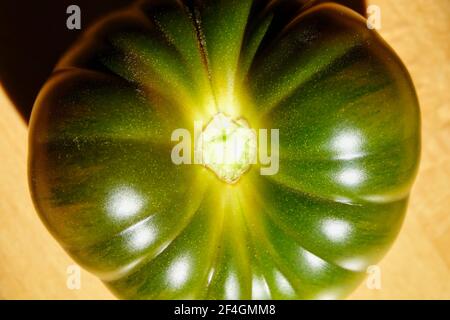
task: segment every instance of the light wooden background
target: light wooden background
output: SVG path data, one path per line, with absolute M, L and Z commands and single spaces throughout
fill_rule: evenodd
M 380 264 L 382 286 L 380 290 L 369 290 L 364 282 L 349 298 L 356 299 L 450 299 L 450 84 L 450 0 L 377 0 L 370 3 L 380 5 L 382 16 L 382 35 L 394 48 L 406 64 L 416 85 L 421 105 L 423 129 L 423 150 L 420 171 L 412 193 L 408 215 L 398 239 L 391 250 Z M 29 196 L 26 173 L 27 139 L 27 128 L 0 86 L 0 299 L 109 299 L 114 298 L 98 279 L 82 270 L 81 290 L 69 290 L 66 285 L 67 277 L 66 268 L 73 263 L 43 226 L 35 212 Z

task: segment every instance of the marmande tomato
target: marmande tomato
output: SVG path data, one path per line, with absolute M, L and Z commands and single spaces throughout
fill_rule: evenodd
M 217 0 L 179 1 L 148 1 L 99 22 L 62 59 L 36 101 L 30 126 L 29 175 L 31 191 L 37 211 L 52 234 L 79 264 L 96 275 L 119 297 L 137 299 L 222 298 L 255 299 L 339 298 L 347 295 L 365 276 L 367 267 L 377 263 L 392 243 L 402 224 L 410 191 L 418 166 L 420 147 L 420 123 L 418 102 L 410 77 L 398 57 L 374 31 L 367 29 L 364 18 L 347 8 L 333 3 L 304 7 L 297 1 L 297 10 L 291 5 L 289 19 L 283 10 L 284 1 Z M 203 165 L 176 165 L 171 158 L 171 133 L 178 128 L 192 129 L 195 120 L 207 122 L 218 113 L 246 120 L 251 128 L 279 129 L 279 171 L 273 175 L 261 175 L 257 162 L 233 184 L 226 183 Z

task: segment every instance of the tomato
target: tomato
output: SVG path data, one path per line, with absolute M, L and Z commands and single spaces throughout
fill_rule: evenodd
M 417 171 L 420 149 L 420 118 L 418 102 L 410 76 L 398 57 L 376 32 L 368 29 L 363 17 L 348 8 L 331 3 L 298 8 L 287 15 L 282 2 L 264 1 L 218 0 L 214 1 L 151 1 L 116 14 L 98 23 L 62 59 L 37 98 L 31 118 L 29 142 L 29 182 L 36 209 L 48 229 L 76 262 L 99 277 L 118 297 L 133 299 L 310 299 L 346 297 L 363 279 L 368 267 L 377 263 L 389 248 L 399 231 L 406 211 L 409 193 Z M 251 129 L 279 129 L 279 145 L 276 153 L 280 165 L 275 174 L 263 175 L 261 161 L 244 167 L 228 181 L 202 164 L 175 164 L 170 156 L 177 142 L 170 139 L 175 129 L 184 128 L 192 133 L 195 121 L 210 122 L 218 113 L 232 119 L 244 119 Z

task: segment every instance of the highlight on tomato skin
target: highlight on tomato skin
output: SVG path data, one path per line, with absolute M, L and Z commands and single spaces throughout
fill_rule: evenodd
M 367 28 L 365 18 L 348 8 L 331 2 L 304 7 L 300 1 L 293 17 L 283 15 L 283 1 L 219 0 L 174 1 L 145 1 L 99 21 L 64 55 L 38 96 L 31 116 L 29 140 L 29 183 L 36 210 L 49 231 L 77 263 L 100 278 L 117 297 L 128 299 L 337 299 L 346 297 L 364 278 L 367 268 L 378 263 L 396 238 L 403 221 L 420 157 L 420 114 L 415 90 L 406 68 L 388 44 L 374 31 Z

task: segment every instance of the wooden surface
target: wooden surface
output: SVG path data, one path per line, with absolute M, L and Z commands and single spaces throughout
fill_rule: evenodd
M 400 234 L 392 249 L 379 265 L 381 272 L 381 290 L 370 290 L 364 282 L 349 298 L 356 299 L 450 299 L 450 104 L 450 0 L 379 0 L 371 2 L 380 6 L 382 15 L 382 35 L 394 48 L 406 64 L 414 80 L 421 104 L 423 148 L 420 171 L 412 193 L 408 214 Z M 114 298 L 98 279 L 84 271 L 81 272 L 81 289 L 69 290 L 66 285 L 68 265 L 74 264 L 43 226 L 35 212 L 29 196 L 26 172 L 27 140 L 27 127 L 1 88 L 0 90 L 0 299 L 109 299 Z

